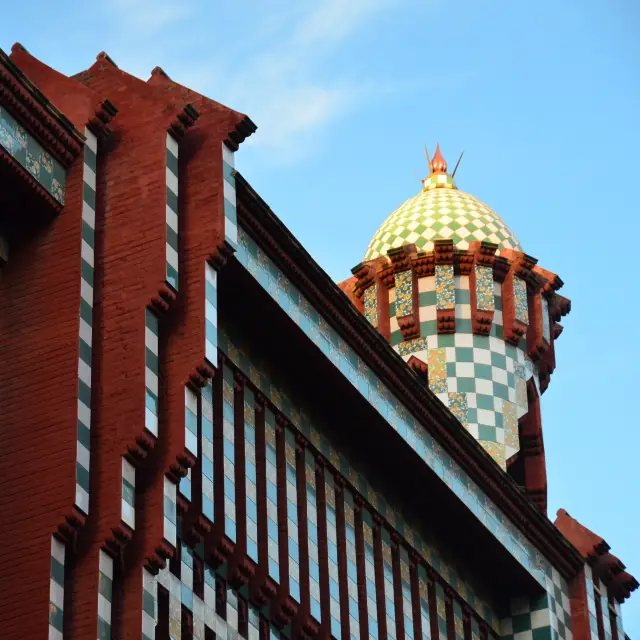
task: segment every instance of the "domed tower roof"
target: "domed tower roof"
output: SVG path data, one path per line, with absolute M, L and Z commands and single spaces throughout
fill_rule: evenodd
M 408 244 L 415 244 L 418 250 L 431 251 L 434 247 L 434 241 L 440 239 L 451 239 L 456 248 L 467 249 L 472 241 L 487 241 L 498 245 L 498 255 L 501 249 L 522 250 L 514 234 L 496 212 L 476 198 L 457 189 L 453 177 L 447 173 L 447 164 L 442 155 L 438 144 L 432 161 L 428 158 L 430 174 L 423 182 L 423 189 L 419 194 L 409 199 L 387 218 L 372 238 L 364 258 L 364 262 L 386 255 L 388 250 Z

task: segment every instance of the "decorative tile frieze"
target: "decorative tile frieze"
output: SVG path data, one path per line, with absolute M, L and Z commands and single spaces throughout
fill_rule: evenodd
M 506 468 L 506 452 L 504 443 L 500 443 L 493 441 L 479 439 L 479 443 L 504 471 Z
M 513 280 L 515 312 L 515 319 L 527 325 L 529 321 L 527 294 L 527 286 L 524 280 L 515 276 Z
M 449 408 L 453 414 L 457 417 L 461 424 L 466 427 L 468 423 L 468 407 L 466 394 L 462 392 L 449 392 L 448 394 Z
M 5 107 L 0 107 L 0 145 L 60 204 L 64 206 L 65 198 L 66 172 L 61 164 L 47 152 L 35 138 L 9 113 Z
M 446 356 L 445 348 L 428 349 L 428 368 L 429 388 L 435 393 L 447 393 L 447 379 Z
M 494 301 L 493 280 L 493 268 L 481 265 L 475 265 L 475 285 L 477 304 L 477 309 L 484 311 L 493 311 L 495 307 Z
M 365 290 L 364 295 L 364 301 L 365 317 L 374 327 L 378 327 L 378 317 L 377 294 L 377 284 L 374 283 Z
M 413 275 L 411 271 L 405 271 L 395 274 L 395 303 L 396 317 L 400 318 L 409 315 L 413 313 Z
M 454 309 L 455 304 L 455 295 L 454 272 L 453 265 L 443 264 L 437 264 L 435 267 L 435 278 L 436 306 L 438 310 Z
M 424 337 L 420 337 L 412 340 L 404 341 L 399 343 L 396 347 L 397 352 L 403 357 L 412 355 L 413 354 L 427 349 L 427 339 Z

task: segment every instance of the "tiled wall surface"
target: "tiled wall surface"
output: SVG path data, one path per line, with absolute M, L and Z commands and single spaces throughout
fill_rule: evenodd
M 62 640 L 63 636 L 64 582 L 66 546 L 54 535 L 51 539 L 51 567 L 50 590 L 49 615 L 49 640 Z
M 398 534 L 415 541 L 409 528 L 387 507 L 382 497 L 371 490 L 366 496 L 376 507 L 363 506 L 357 518 L 353 488 L 337 477 L 335 468 L 336 454 L 323 447 L 328 463 L 316 465 L 317 445 L 323 437 L 314 430 L 304 433 L 315 446 L 303 445 L 300 457 L 296 456 L 296 424 L 276 428 L 276 413 L 268 405 L 264 409 L 265 421 L 253 426 L 255 433 L 264 428 L 267 445 L 265 475 L 267 483 L 267 512 L 268 560 L 278 557 L 278 546 L 271 548 L 274 540 L 286 545 L 288 554 L 288 573 L 279 565 L 279 583 L 289 583 L 289 592 L 296 602 L 302 603 L 299 565 L 309 566 L 310 614 L 338 640 L 360 640 L 363 633 L 360 617 L 361 594 L 370 638 L 414 638 L 414 606 L 421 611 L 421 626 L 428 630 L 433 612 L 429 609 L 424 566 L 419 564 L 413 578 L 409 560 L 414 551 Z M 227 574 L 225 564 L 214 570 L 205 564 L 207 543 L 190 549 L 183 541 L 179 516 L 176 521 L 175 543 L 178 556 L 158 577 L 158 583 L 169 599 L 168 611 L 159 612 L 153 577 L 145 581 L 143 629 L 150 629 L 153 621 L 168 625 L 173 639 L 184 637 L 206 640 L 207 628 L 226 638 L 245 635 L 240 629 L 242 600 L 246 606 L 248 595 L 246 586 L 235 592 L 226 585 Z M 498 630 L 499 618 L 489 606 L 475 597 L 470 587 L 431 550 L 429 557 L 449 583 Z M 256 411 L 254 385 L 249 381 L 235 397 L 236 402 L 243 396 L 245 412 L 234 411 L 234 428 L 245 427 L 248 407 Z M 299 501 L 304 495 L 306 502 L 309 555 L 300 554 L 298 523 Z M 215 405 L 228 403 L 226 385 L 234 384 L 236 367 L 225 360 L 223 372 L 224 381 L 210 400 Z M 243 379 L 258 366 L 240 356 L 245 369 L 237 371 Z M 453 613 L 446 611 L 440 607 L 442 629 L 454 623 Z M 244 493 L 237 488 L 225 488 L 225 499 L 237 500 Z M 221 331 L 221 343 L 229 354 L 240 355 Z M 226 609 L 221 613 L 221 601 L 215 597 L 215 587 L 226 592 Z M 269 606 L 258 612 L 249 610 L 249 616 L 270 616 Z M 325 521 L 326 537 L 319 539 L 318 519 Z M 288 624 L 278 637 L 297 637 Z M 190 611 L 189 633 L 185 634 L 184 610 Z M 322 499 L 318 501 L 316 487 L 319 478 L 323 484 Z M 386 519 L 395 518 L 393 528 L 379 518 L 383 512 Z M 323 587 L 328 607 L 324 613 L 321 606 Z M 328 581 L 321 587 L 322 562 Z M 455 594 L 453 600 L 461 611 L 462 601 Z M 425 586 L 412 585 L 413 580 L 425 580 Z M 358 558 L 358 544 L 363 544 L 363 556 Z M 358 572 L 358 561 L 363 563 L 363 575 Z M 221 449 L 227 449 L 227 442 L 219 442 Z M 286 401 L 286 394 L 280 393 L 280 401 Z M 304 486 L 298 483 L 300 476 L 305 478 Z M 278 395 L 273 390 L 268 399 Z M 203 579 L 197 578 L 203 568 Z
M 178 269 L 178 235 L 179 231 L 178 216 L 179 212 L 178 205 L 178 141 L 168 133 L 166 139 L 166 281 L 177 291 L 179 278 Z
M 85 129 L 86 142 L 84 147 L 83 182 L 82 234 L 81 249 L 81 291 L 79 341 L 78 404 L 78 425 L 76 484 L 76 505 L 85 513 L 89 514 L 90 439 L 93 336 L 94 276 L 96 186 L 97 154 L 97 138 L 90 130 Z
M 469 276 L 454 276 L 452 271 L 443 270 L 447 265 L 437 265 L 436 275 L 419 279 L 421 337 L 404 342 L 396 321 L 400 316 L 395 305 L 395 317 L 391 317 L 392 341 L 394 348 L 406 359 L 413 355 L 428 364 L 430 388 L 490 454 L 502 468 L 506 470 L 506 461 L 520 449 L 517 420 L 528 411 L 526 384 L 531 377 L 538 384 L 534 366 L 525 356 L 524 349 L 507 344 L 503 339 L 502 310 L 502 293 L 500 285 L 494 282 L 489 267 L 477 266 L 476 291 L 480 290 L 478 297 L 486 309 L 496 310 L 490 336 L 473 335 L 472 331 Z M 438 334 L 436 326 L 436 309 L 455 308 L 456 317 L 456 334 Z
M 539 638 L 553 640 L 572 640 L 570 601 L 567 583 L 554 568 L 551 576 L 546 578 L 546 593 L 534 598 L 515 598 L 510 601 L 510 614 L 501 621 L 501 637 L 505 640 L 535 640 Z
M 229 243 L 232 248 L 236 248 L 238 231 L 237 224 L 236 202 L 234 154 L 225 143 L 222 143 L 223 177 L 224 175 L 224 205 L 225 227 L 225 240 Z
M 382 492 L 372 487 L 354 465 L 334 448 L 324 433 L 322 425 L 312 418 L 306 409 L 295 404 L 286 390 L 286 383 L 277 380 L 266 364 L 257 359 L 252 359 L 234 344 L 223 326 L 220 332 L 220 347 L 248 378 L 303 434 L 313 445 L 353 486 L 420 555 L 456 590 L 458 594 L 488 622 L 498 629 L 499 617 L 488 603 L 487 598 L 480 595 L 481 590 L 472 578 L 443 558 L 435 543 L 422 538 L 400 513 L 393 510 Z M 268 407 L 265 411 L 265 425 L 267 448 L 267 510 L 269 521 L 269 559 L 270 567 L 275 564 L 273 577 L 277 580 L 277 513 L 276 504 L 270 504 L 270 495 L 277 496 L 277 487 L 271 479 L 276 477 L 275 420 L 273 412 Z M 372 517 L 368 510 L 363 509 L 363 531 L 365 542 L 365 567 L 367 574 L 367 593 L 369 628 L 377 626 L 377 598 L 375 587 L 373 539 Z M 335 502 L 335 486 L 330 475 L 326 489 L 328 541 L 334 540 Z M 333 556 L 329 548 L 329 564 L 335 559 L 333 591 L 339 591 L 337 553 Z M 340 610 L 337 601 L 331 610 L 333 629 L 340 629 Z M 307 461 L 307 488 L 312 474 L 312 460 Z M 317 527 L 309 527 L 311 540 L 317 540 Z M 270 440 L 275 444 L 270 454 Z M 315 474 L 312 481 L 315 488 Z M 349 510 L 347 505 L 345 516 Z
M 530 574 L 546 589 L 546 578 L 551 575 L 551 565 L 543 556 L 483 493 L 480 489 L 384 385 L 373 372 L 288 280 L 244 230 L 240 228 L 237 259 L 312 341 L 362 395 L 436 473 Z M 275 405 L 282 405 L 284 414 L 289 414 L 293 408 L 290 401 L 280 401 L 277 389 L 272 397 L 269 380 L 262 380 L 260 372 L 256 371 L 256 380 L 252 379 L 259 388 L 266 387 Z M 348 468 L 341 472 L 348 478 L 354 475 L 353 469 Z M 360 490 L 361 475 L 354 478 L 354 486 Z M 334 453 L 337 465 L 341 457 Z
M 65 171 L 61 164 L 43 149 L 39 142 L 28 133 L 12 116 L 4 107 L 0 107 L 0 145 L 46 189 L 59 203 L 64 204 L 66 175 Z

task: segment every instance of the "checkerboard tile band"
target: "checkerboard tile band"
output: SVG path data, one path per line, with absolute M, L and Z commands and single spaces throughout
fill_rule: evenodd
M 278 527 L 278 516 L 277 475 L 276 437 L 275 428 L 275 417 L 272 411 L 266 407 L 265 412 L 265 434 L 266 468 L 268 546 L 268 569 L 270 577 L 279 584 L 280 578 Z
M 158 373 L 159 369 L 158 356 L 158 347 L 159 325 L 158 318 L 150 309 L 146 309 L 145 346 L 145 365 L 146 399 L 145 426 L 148 431 L 157 437 L 158 433 Z
M 623 623 L 621 609 L 619 602 L 614 602 L 614 606 L 616 614 L 616 626 L 618 634 L 618 639 L 626 638 L 625 633 L 623 627 Z
M 142 569 L 143 585 L 142 632 L 142 640 L 155 640 L 155 630 L 157 619 L 157 580 L 155 576 L 145 568 Z
M 421 332 L 423 337 L 398 344 L 395 349 L 405 358 L 414 355 L 427 363 L 430 389 L 444 402 L 459 420 L 492 456 L 501 467 L 505 468 L 507 459 L 519 450 L 519 442 L 517 420 L 528 411 L 526 385 L 534 370 L 532 366 L 527 367 L 524 351 L 506 344 L 494 328 L 491 336 L 476 336 L 471 334 L 469 276 L 455 276 L 454 284 L 457 331 L 455 335 L 437 335 L 435 322 L 437 278 L 429 277 L 419 279 Z M 491 291 L 495 312 L 495 327 L 502 326 L 500 286 Z
M 427 575 L 425 567 L 422 565 L 418 565 L 417 569 L 417 573 L 419 597 L 420 624 L 421 636 L 421 640 L 431 640 L 430 614 L 429 599 L 428 592 Z
M 458 590 L 459 595 L 491 625 L 494 630 L 498 628 L 499 620 L 497 615 L 477 593 L 471 585 L 460 578 L 454 568 L 443 561 L 436 550 L 415 534 L 405 521 L 388 507 L 387 502 L 367 484 L 362 475 L 355 470 L 342 455 L 338 454 L 313 422 L 302 417 L 309 413 L 303 406 L 297 407 L 282 387 L 278 387 L 269 380 L 268 369 L 258 362 L 251 359 L 248 354 L 240 350 L 230 342 L 224 330 L 221 336 L 221 347 L 235 363 L 243 362 L 243 370 L 249 371 L 249 377 L 267 396 L 272 398 L 277 407 L 296 424 L 300 424 L 304 435 L 310 439 L 316 449 L 328 458 L 339 470 L 367 499 L 374 507 L 379 509 L 382 515 L 429 564 L 439 571 L 446 581 Z M 496 513 L 492 509 L 492 522 Z M 314 464 L 312 455 L 309 464 Z
M 158 584 L 163 586 L 168 592 L 169 598 L 169 635 L 172 640 L 181 640 L 181 626 L 182 612 L 181 608 L 182 590 L 182 585 L 179 578 L 170 572 L 168 562 L 166 567 L 159 572 L 157 580 Z
M 181 604 L 193 613 L 194 598 L 193 589 L 193 551 L 181 541 L 179 543 L 180 570 L 181 592 Z
M 414 627 L 412 601 L 411 579 L 410 572 L 409 555 L 406 548 L 399 546 L 399 555 L 401 582 L 402 598 L 402 612 L 404 619 L 404 631 L 405 637 L 409 640 L 413 640 L 414 636 Z
M 373 527 L 372 515 L 368 510 L 364 509 L 362 511 L 365 560 L 366 598 L 366 608 L 368 617 L 369 639 L 378 639 L 377 595 L 376 588 L 375 554 L 374 550 Z
M 218 331 L 217 308 L 217 272 L 209 263 L 205 263 L 205 354 L 208 361 L 217 368 L 218 360 L 217 350 L 218 348 Z
M 585 581 L 589 618 L 589 622 L 590 636 L 591 640 L 599 640 L 598 624 L 597 619 L 597 612 L 595 600 L 595 592 L 591 568 L 589 565 L 585 565 Z
M 179 249 L 178 238 L 179 229 L 178 220 L 179 211 L 178 206 L 178 142 L 168 133 L 166 139 L 166 280 L 174 289 L 178 290 L 178 261 L 178 253 Z
M 111 610 L 113 595 L 113 574 L 114 566 L 113 559 L 105 551 L 99 550 L 99 582 L 98 605 L 98 640 L 111 640 Z
M 439 635 L 438 640 L 448 640 L 447 620 L 446 609 L 445 596 L 443 588 L 440 583 L 436 583 L 435 587 L 436 605 L 436 611 L 438 627 L 438 633 Z
M 235 179 L 235 170 L 234 153 L 229 149 L 225 143 L 222 143 L 224 198 L 225 232 L 225 240 L 235 249 L 237 245 L 237 238 L 238 234 L 237 225 L 236 200 Z
M 228 365 L 224 365 L 222 386 L 223 398 L 223 444 L 224 466 L 224 531 L 226 535 L 232 542 L 236 542 L 236 514 L 235 461 L 235 421 L 234 376 L 233 371 Z
M 318 623 L 321 619 L 320 588 L 320 580 L 318 536 L 318 510 L 316 486 L 315 461 L 313 453 L 307 449 L 305 453 L 305 467 L 307 511 L 308 548 L 309 566 L 309 578 L 310 608 L 311 614 Z
M 214 467 L 213 444 L 213 407 L 212 386 L 210 382 L 201 390 L 201 457 L 202 479 L 202 512 L 212 523 L 214 520 Z
M 192 500 L 192 469 L 188 468 L 186 476 L 181 478 L 178 483 L 178 490 L 180 494 L 190 501 Z
M 348 488 L 343 489 L 344 503 L 345 527 L 346 562 L 347 566 L 347 587 L 349 618 L 349 628 L 351 638 L 360 639 L 359 600 L 357 566 L 357 555 L 355 521 L 355 511 L 353 494 Z
M 65 545 L 56 537 L 52 535 L 51 544 L 51 566 L 50 589 L 49 618 L 49 640 L 63 640 L 63 623 L 64 589 L 65 553 Z
M 455 640 L 465 640 L 463 614 L 461 605 L 458 600 L 454 600 L 452 608 L 453 612 L 454 624 L 454 632 Z
M 76 471 L 76 506 L 85 513 L 89 513 L 90 430 L 91 426 L 91 385 L 92 363 L 92 339 L 94 292 L 95 220 L 96 197 L 97 139 L 92 132 L 85 128 L 86 143 L 84 148 L 83 181 L 82 237 L 81 246 L 81 292 L 79 338 L 77 444 Z
M 198 394 L 189 387 L 185 387 L 185 445 L 187 450 L 198 458 Z
M 329 471 L 325 468 L 325 489 L 328 561 L 329 575 L 330 609 L 330 624 L 331 634 L 336 638 L 341 638 L 341 626 L 340 603 L 342 595 L 340 587 L 336 511 L 336 505 L 335 482 L 333 477 Z
M 383 587 L 385 599 L 385 609 L 386 617 L 387 637 L 391 639 L 395 639 L 397 634 L 396 621 L 395 601 L 394 578 L 391 542 L 389 531 L 381 526 L 381 540 L 383 564 Z
M 253 392 L 246 386 L 244 392 L 244 424 L 245 446 L 246 516 L 247 546 L 247 555 L 258 564 L 258 537 L 257 494 L 256 447 L 255 408 L 255 401 Z
M 193 568 L 193 559 L 196 554 L 202 559 L 199 552 L 191 549 L 180 540 L 177 549 L 180 559 L 180 578 L 171 573 L 168 566 L 159 572 L 156 582 L 169 592 L 169 616 L 170 638 L 180 640 L 181 636 L 181 610 L 183 606 L 191 612 L 193 624 L 192 628 L 193 640 L 206 640 L 209 636 L 205 633 L 206 629 L 212 630 L 217 638 L 243 638 L 238 632 L 239 620 L 238 594 L 227 585 L 226 590 L 226 610 L 223 618 L 216 613 L 216 581 L 219 575 L 204 562 L 204 599 L 194 593 Z M 259 640 L 259 611 L 249 603 L 247 624 L 248 630 L 246 638 L 250 640 Z
M 289 593 L 297 602 L 301 602 L 300 585 L 300 566 L 298 528 L 298 511 L 296 461 L 296 445 L 294 432 L 289 429 L 284 429 L 285 443 L 286 496 L 287 525 L 289 565 Z
M 177 488 L 175 483 L 165 476 L 164 481 L 164 538 L 173 545 L 176 546 L 177 538 L 176 530 L 177 524 Z
M 601 600 L 601 605 L 603 624 L 605 635 L 605 640 L 611 640 L 612 636 L 612 623 L 609 606 L 608 591 L 606 586 L 601 580 L 598 588 Z
M 486 205 L 470 195 L 455 189 L 437 189 L 424 191 L 408 200 L 391 214 L 382 224 L 371 241 L 364 257 L 364 262 L 387 254 L 388 250 L 413 243 L 420 250 L 433 251 L 435 239 L 452 239 L 456 248 L 467 249 L 472 241 L 488 241 L 498 245 L 499 249 L 513 249 L 520 250 L 520 246 L 512 231 L 497 214 Z
M 121 518 L 131 529 L 135 529 L 135 493 L 136 475 L 135 468 L 124 456 L 122 459 L 122 485 L 121 508 Z
M 551 568 L 551 575 L 546 578 L 547 583 L 546 592 L 535 598 L 521 597 L 510 600 L 510 607 L 509 616 L 500 621 L 503 640 L 521 640 L 543 638 L 563 640 L 572 640 L 570 603 L 567 584 L 555 568 Z

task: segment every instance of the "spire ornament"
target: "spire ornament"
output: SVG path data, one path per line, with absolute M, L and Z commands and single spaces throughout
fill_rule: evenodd
M 438 142 L 435 153 L 431 159 L 425 144 L 425 150 L 429 170 L 429 174 L 423 181 L 423 190 L 426 191 L 439 188 L 457 189 L 452 176 L 448 175 L 448 166 L 446 161 L 443 156 Z

